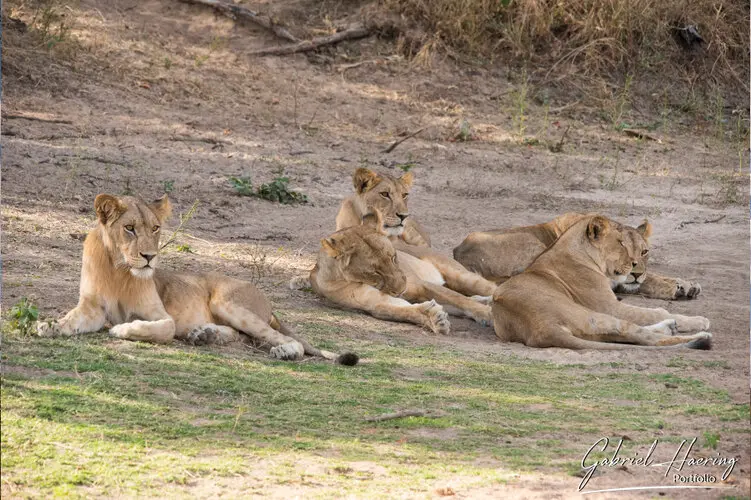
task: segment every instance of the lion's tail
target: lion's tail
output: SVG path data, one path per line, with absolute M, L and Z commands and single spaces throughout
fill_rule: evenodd
M 278 320 L 278 318 L 274 315 L 270 326 L 283 334 L 296 340 L 303 345 L 305 354 L 324 358 L 333 361 L 337 364 L 348 366 L 355 366 L 359 361 L 359 356 L 351 352 L 346 352 L 342 354 L 337 354 L 332 352 L 319 349 L 313 346 L 308 342 Z

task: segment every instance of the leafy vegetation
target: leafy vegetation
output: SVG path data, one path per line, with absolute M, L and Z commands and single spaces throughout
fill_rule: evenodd
M 35 323 L 38 318 L 38 310 L 37 306 L 31 303 L 28 299 L 24 297 L 10 309 L 6 319 L 6 324 L 4 330 L 14 333 L 21 336 L 28 336 L 34 331 Z
M 281 172 L 269 183 L 260 185 L 254 192 L 251 180 L 248 176 L 239 177 L 231 176 L 228 180 L 237 193 L 242 196 L 255 196 L 270 201 L 284 204 L 307 203 L 308 199 L 306 195 L 292 190 L 288 186 L 290 179 Z

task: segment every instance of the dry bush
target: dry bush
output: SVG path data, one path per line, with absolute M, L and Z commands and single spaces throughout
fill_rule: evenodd
M 440 40 L 446 49 L 457 55 L 489 60 L 514 61 L 528 65 L 535 74 L 547 80 L 559 81 L 568 78 L 618 76 L 621 80 L 628 74 L 653 74 L 695 84 L 699 82 L 747 91 L 749 56 L 749 2 L 735 0 L 382 0 L 381 7 L 400 16 L 406 25 L 417 25 Z M 700 49 L 686 50 L 676 39 L 674 27 L 695 24 L 705 42 Z

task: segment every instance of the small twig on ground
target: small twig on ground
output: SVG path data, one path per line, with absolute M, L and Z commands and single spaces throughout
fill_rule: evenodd
M 328 36 L 320 37 L 285 46 L 275 47 L 271 47 L 250 52 L 250 55 L 260 56 L 277 55 L 285 55 L 303 52 L 313 51 L 323 46 L 335 44 L 345 40 L 351 40 L 368 37 L 372 34 L 371 30 L 360 24 L 357 24 L 345 30 Z
M 173 141 L 188 142 L 203 142 L 216 145 L 231 145 L 232 143 L 225 140 L 208 137 L 200 137 L 178 136 L 173 136 L 169 139 Z
M 165 248 L 176 240 L 177 236 L 182 230 L 185 224 L 192 218 L 197 207 L 199 203 L 199 200 L 195 200 L 191 207 L 186 214 L 180 216 L 180 223 L 179 225 L 168 239 L 160 248 L 160 250 Z
M 726 215 L 722 215 L 714 219 L 707 219 L 702 222 L 706 224 L 712 223 L 716 223 L 722 220 L 726 217 Z M 693 224 L 700 222 L 701 221 L 682 221 L 679 226 L 679 229 L 685 227 L 686 225 Z
M 414 137 L 426 129 L 424 127 L 398 140 L 391 144 L 388 148 L 383 151 L 383 153 L 390 153 L 398 146 L 402 143 L 411 138 Z
M 384 414 L 378 416 L 366 418 L 365 421 L 368 422 L 378 422 L 395 419 L 414 416 L 415 417 L 420 417 L 429 416 L 426 411 L 422 410 L 405 410 L 399 412 Z
M 657 137 L 650 134 L 644 131 L 633 129 L 623 129 L 623 133 L 628 136 L 643 139 L 654 141 L 658 143 L 658 144 L 662 144 L 662 140 Z
M 570 124 L 564 131 L 560 139 L 557 143 L 553 145 L 549 148 L 551 152 L 558 153 L 562 152 L 565 140 L 565 139 L 570 128 Z
M 211 242 L 204 239 L 199 238 L 192 235 L 184 232 L 183 235 L 189 238 L 196 240 L 209 245 L 214 245 Z
M 238 5 L 217 0 L 179 0 L 184 3 L 199 4 L 209 6 L 227 15 L 240 17 L 269 30 L 281 38 L 295 43 L 300 41 L 300 39 L 291 34 L 286 28 L 274 22 L 271 17 L 263 16 L 253 11 Z
M 3 114 L 1 118 L 10 119 L 24 119 L 32 121 L 37 121 L 51 123 L 55 123 L 72 125 L 74 123 L 69 120 L 47 119 L 30 116 L 25 115 L 7 114 Z

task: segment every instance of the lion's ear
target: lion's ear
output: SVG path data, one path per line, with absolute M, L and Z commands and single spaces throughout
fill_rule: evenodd
M 373 231 L 378 232 L 383 232 L 383 220 L 380 211 L 374 210 L 373 212 L 365 215 L 362 219 L 362 225 L 372 229 Z
M 405 187 L 409 190 L 411 187 L 413 183 L 414 177 L 412 172 L 407 172 L 401 176 L 399 180 L 400 180 Z
M 337 249 L 338 242 L 335 239 L 330 237 L 331 238 L 325 238 L 320 241 L 322 247 L 326 254 L 333 258 L 335 258 L 340 254 L 340 250 Z
M 587 236 L 590 240 L 594 241 L 598 240 L 609 230 L 610 224 L 607 218 L 598 215 L 592 218 L 589 223 L 587 229 Z
M 637 231 L 642 235 L 645 240 L 649 238 L 652 234 L 652 226 L 648 221 L 646 218 L 641 225 L 637 227 Z
M 147 206 L 152 210 L 161 223 L 162 222 L 167 219 L 171 216 L 172 208 L 170 201 L 166 193 L 163 196 Z
M 361 167 L 356 170 L 353 176 L 353 184 L 356 191 L 359 194 L 365 193 L 374 187 L 381 180 L 376 173 L 366 168 Z
M 99 221 L 103 224 L 106 224 L 115 220 L 127 210 L 127 206 L 122 201 L 116 197 L 108 194 L 99 194 L 95 199 L 94 207 Z

